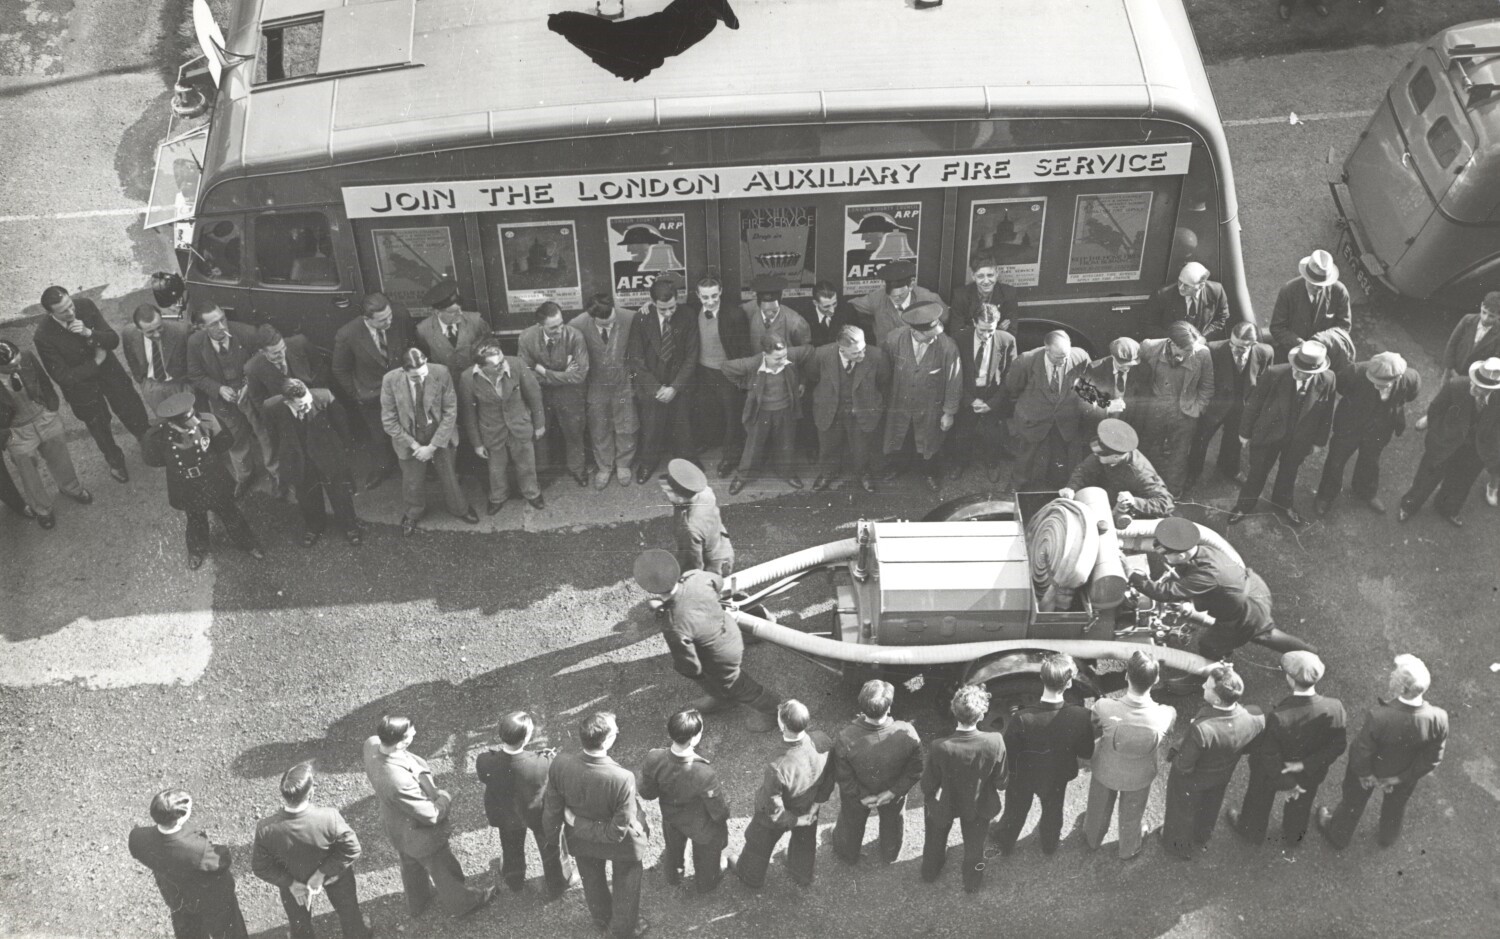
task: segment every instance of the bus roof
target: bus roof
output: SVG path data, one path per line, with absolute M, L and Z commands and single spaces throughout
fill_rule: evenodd
M 345 73 L 252 87 L 253 61 L 225 72 L 205 166 L 208 180 L 266 169 L 309 168 L 454 147 L 653 130 L 933 117 L 975 119 L 1072 113 L 1080 116 L 1196 114 L 1199 124 L 1218 125 L 1211 93 L 1181 0 L 952 0 L 935 10 L 917 11 L 902 0 L 730 0 L 741 24 L 737 31 L 720 24 L 704 40 L 638 82 L 619 80 L 547 27 L 547 14 L 570 8 L 593 10 L 593 0 L 243 0 L 227 46 L 242 53 L 259 47 L 261 23 L 305 14 L 324 15 L 322 65 Z M 668 0 L 624 0 L 628 17 L 662 10 Z

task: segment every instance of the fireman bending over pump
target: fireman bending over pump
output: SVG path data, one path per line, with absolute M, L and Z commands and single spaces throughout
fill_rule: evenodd
M 1163 520 L 1155 527 L 1155 549 L 1170 567 L 1165 575 L 1155 582 L 1139 572 L 1130 577 L 1131 586 L 1141 593 L 1158 601 L 1187 601 L 1213 621 L 1199 635 L 1199 654 L 1211 660 L 1227 659 L 1238 647 L 1252 641 L 1282 653 L 1290 651 L 1317 651 L 1314 647 L 1276 628 L 1272 616 L 1270 590 L 1260 576 L 1216 546 L 1202 543 L 1198 527 L 1188 520 L 1174 517 Z

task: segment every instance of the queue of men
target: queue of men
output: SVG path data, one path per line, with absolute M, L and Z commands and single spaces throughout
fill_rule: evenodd
M 961 830 L 961 883 L 968 894 L 980 891 L 993 856 L 1010 857 L 1034 800 L 1042 803 L 1036 843 L 1045 855 L 1061 844 L 1067 790 L 1085 766 L 1089 771 L 1087 810 L 1075 821 L 1089 850 L 1099 850 L 1116 814 L 1120 858 L 1130 860 L 1144 851 L 1143 817 L 1164 748 L 1169 766 L 1161 844 L 1169 857 L 1192 861 L 1208 849 L 1236 768 L 1247 757 L 1249 776 L 1242 805 L 1222 812 L 1232 833 L 1254 846 L 1265 843 L 1277 795 L 1285 792 L 1279 849 L 1292 857 L 1313 826 L 1335 851 L 1347 848 L 1371 795 L 1382 793 L 1377 843 L 1389 848 L 1401 835 L 1406 806 L 1416 787 L 1442 760 L 1448 732 L 1448 714 L 1425 699 L 1432 677 L 1419 658 L 1397 655 L 1388 680 L 1389 699 L 1368 710 L 1351 743 L 1345 705 L 1316 691 L 1325 665 L 1310 651 L 1287 651 L 1280 663 L 1289 694 L 1269 709 L 1243 705 L 1244 682 L 1229 664 L 1215 666 L 1204 683 L 1204 705 L 1179 735 L 1171 734 L 1177 711 L 1152 699 L 1161 666 L 1144 648 L 1127 662 L 1125 692 L 1082 706 L 1065 697 L 1078 668 L 1069 655 L 1049 653 L 1041 665 L 1042 698 L 1008 717 L 1001 732 L 987 721 L 991 698 L 981 685 L 961 685 L 950 698 L 954 732 L 924 744 L 910 724 L 894 718 L 895 687 L 879 679 L 863 684 L 854 720 L 830 734 L 813 728 L 809 708 L 792 698 L 773 707 L 780 740 L 769 748 L 739 855 L 727 856 L 732 800 L 710 757 L 699 751 L 707 724 L 701 711 L 687 706 L 665 720 L 666 739 L 632 771 L 610 756 L 621 730 L 615 713 L 599 710 L 578 720 L 576 751 L 532 747 L 536 720 L 527 710 L 504 712 L 498 722 L 499 746 L 476 758 L 487 820 L 499 833 L 500 877 L 513 892 L 527 886 L 525 838 L 533 837 L 550 897 L 580 886 L 589 916 L 599 930 L 615 937 L 640 937 L 651 925 L 640 913 L 652 823 L 643 802 L 659 801 L 664 850 L 657 863 L 669 887 L 691 880 L 698 893 L 714 891 L 731 871 L 750 890 L 763 888 L 772 851 L 788 834 L 787 875 L 802 888 L 813 886 L 820 808 L 838 792 L 840 806 L 828 841 L 840 862 L 858 865 L 869 814 L 879 816 L 876 858 L 889 865 L 900 857 L 907 797 L 920 789 L 925 823 L 919 878 L 930 883 L 942 876 L 954 822 Z M 364 769 L 378 806 L 382 831 L 399 857 L 408 910 L 415 919 L 435 903 L 452 917 L 468 917 L 496 900 L 499 886 L 465 874 L 451 848 L 453 800 L 425 761 L 409 751 L 418 729 L 406 716 L 385 714 L 363 746 Z M 334 908 L 346 939 L 372 935 L 360 906 L 353 864 L 362 854 L 360 839 L 336 808 L 316 805 L 313 765 L 300 762 L 280 778 L 281 809 L 256 824 L 250 872 L 278 890 L 294 939 L 309 939 L 320 896 Z M 193 812 L 191 795 L 174 787 L 156 794 L 149 807 L 152 822 L 129 833 L 130 854 L 155 875 L 178 939 L 246 937 L 228 848 L 185 826 Z M 1315 809 L 1318 788 L 1346 749 L 1348 758 L 1338 801 Z

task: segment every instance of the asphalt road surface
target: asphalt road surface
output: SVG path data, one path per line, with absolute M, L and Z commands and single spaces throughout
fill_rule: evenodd
M 167 916 L 148 874 L 125 854 L 125 836 L 158 788 L 185 785 L 198 800 L 193 822 L 233 848 L 241 901 L 253 935 L 282 936 L 286 925 L 274 891 L 248 874 L 254 820 L 276 808 L 278 774 L 301 758 L 319 761 L 319 800 L 341 806 L 366 846 L 357 868 L 365 908 L 382 934 L 425 937 L 593 935 L 578 893 L 548 904 L 535 884 L 466 921 L 406 917 L 396 860 L 382 835 L 358 761 L 358 745 L 387 710 L 415 717 L 417 744 L 456 798 L 454 848 L 470 875 L 485 880 L 499 844 L 485 825 L 472 757 L 490 745 L 499 712 L 525 706 L 540 715 L 547 743 L 573 748 L 576 717 L 597 707 L 618 711 L 623 732 L 615 755 L 628 766 L 664 741 L 664 717 L 697 690 L 670 670 L 662 641 L 627 574 L 641 547 L 668 544 L 667 510 L 650 487 L 581 492 L 568 481 L 548 488 L 548 510 L 509 508 L 477 529 L 439 520 L 414 540 L 399 537 L 394 483 L 356 501 L 373 533 L 357 550 L 332 537 L 311 552 L 299 546 L 294 509 L 257 492 L 246 506 L 269 551 L 258 564 L 219 543 L 214 560 L 195 574 L 183 565 L 181 517 L 166 508 L 162 479 L 130 453 L 133 482 L 118 486 L 70 416 L 75 459 L 98 500 L 89 508 L 63 503 L 54 532 L 0 515 L 0 718 L 9 750 L 0 775 L 10 796 L 0 820 L 0 934 L 32 936 L 168 936 Z M 731 880 L 708 898 L 665 885 L 658 869 L 646 874 L 642 909 L 660 936 L 995 935 L 1238 937 L 1493 936 L 1500 917 L 1500 735 L 1496 735 L 1500 605 L 1500 515 L 1473 496 L 1461 531 L 1427 512 L 1403 526 L 1348 504 L 1300 533 L 1260 515 L 1233 529 L 1232 540 L 1273 587 L 1281 625 L 1318 643 L 1330 668 L 1322 690 L 1345 700 L 1354 718 L 1382 689 L 1394 653 L 1420 654 L 1436 676 L 1431 697 L 1453 717 L 1446 762 L 1416 790 L 1402 842 L 1379 850 L 1369 816 L 1351 848 L 1337 855 L 1314 835 L 1292 862 L 1221 833 L 1197 863 L 1174 862 L 1153 845 L 1132 863 L 1084 849 L 1077 831 L 1087 778 L 1073 784 L 1062 851 L 1044 859 L 1028 829 L 1015 856 L 991 865 L 984 894 L 965 897 L 953 866 L 936 886 L 920 884 L 921 797 L 908 800 L 906 846 L 897 864 L 845 868 L 821 845 L 814 888 L 793 887 L 777 859 L 759 897 Z M 1333 212 L 1321 179 L 1330 148 L 1343 153 L 1407 50 L 1360 50 L 1225 65 L 1212 70 L 1236 162 L 1253 296 L 1264 306 L 1304 253 L 1333 242 Z M 75 209 L 117 209 L 131 198 L 96 181 L 120 176 L 138 188 L 146 169 L 116 165 L 122 138 L 160 89 L 153 75 L 110 75 L 73 86 L 48 85 L 50 62 L 31 56 L 32 73 L 0 86 L 35 88 L 0 102 L 19 121 L 89 106 L 106 116 L 82 154 L 23 140 L 5 159 L 8 179 L 79 179 Z M 911 486 L 878 493 L 798 493 L 751 486 L 724 511 L 745 565 L 839 536 L 856 517 L 921 516 L 936 499 Z M 5 298 L 67 260 L 70 285 L 124 282 L 155 263 L 120 247 L 129 218 L 33 224 L 58 252 L 30 250 L 13 223 L 0 222 Z M 823 730 L 850 719 L 857 682 L 764 644 L 750 649 L 747 668 L 784 695 L 805 700 Z M 731 849 L 737 850 L 773 735 L 750 735 L 735 714 L 712 717 L 704 745 L 726 785 L 732 806 Z M 1450 322 L 1418 311 L 1398 317 L 1356 312 L 1360 352 L 1396 348 L 1430 379 Z M 815 578 L 773 605 L 787 622 L 817 629 L 831 613 L 827 588 Z M 1421 434 L 1408 433 L 1387 450 L 1383 496 L 1393 505 L 1420 456 Z M 898 695 L 896 711 L 928 737 L 944 732 L 933 683 Z M 1246 654 L 1247 701 L 1268 704 L 1282 695 L 1269 651 Z M 1220 528 L 1234 492 L 1218 481 L 1195 494 L 1194 516 Z M 1320 458 L 1305 466 L 1298 498 L 1308 508 Z M 14 214 L 55 210 L 56 200 L 22 200 Z M 1331 805 L 1344 764 L 1338 763 L 1319 801 Z M 108 309 L 118 322 L 130 307 L 111 292 Z M 980 484 L 972 479 L 948 485 L 945 498 Z M 113 65 L 135 55 L 122 35 Z M 1159 786 L 1147 820 L 1160 823 Z M 325 907 L 320 932 L 337 929 Z

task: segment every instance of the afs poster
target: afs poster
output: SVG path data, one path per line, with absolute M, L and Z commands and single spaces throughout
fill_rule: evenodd
M 816 230 L 816 209 L 810 206 L 775 206 L 740 209 L 740 300 L 751 300 L 755 294 L 751 286 L 757 277 L 770 274 L 783 284 L 783 297 L 810 297 L 816 280 L 814 253 Z
M 372 230 L 374 256 L 377 264 L 382 292 L 391 300 L 415 309 L 425 307 L 425 297 L 428 290 L 442 279 L 456 280 L 451 233 L 446 226 L 432 227 Z
M 1144 247 L 1153 194 L 1147 191 L 1077 196 L 1067 280 L 1068 284 L 1137 281 L 1141 276 Z
M 685 232 L 685 214 L 667 214 L 663 215 L 638 215 L 609 217 L 607 227 L 612 276 L 612 289 L 617 306 L 637 308 L 649 301 L 649 288 L 656 278 L 665 273 L 674 274 L 678 282 L 680 299 L 686 296 Z
M 503 223 L 497 226 L 506 281 L 506 309 L 512 315 L 534 312 L 544 301 L 556 302 L 566 311 L 583 309 L 582 292 L 576 241 L 576 224 L 570 220 L 560 221 Z
M 916 265 L 920 240 L 921 202 L 886 204 L 850 205 L 845 207 L 843 292 L 848 297 L 859 296 L 884 285 L 877 273 L 888 262 L 904 260 Z
M 969 252 L 986 251 L 994 256 L 998 264 L 998 275 L 1003 282 L 1014 287 L 1035 287 L 1039 282 L 1040 257 L 1045 223 L 1047 197 L 1021 197 L 975 201 L 971 207 Z

